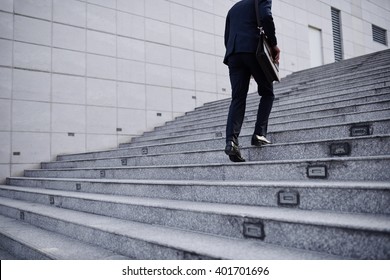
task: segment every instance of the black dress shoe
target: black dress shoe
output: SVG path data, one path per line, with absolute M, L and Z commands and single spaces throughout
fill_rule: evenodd
M 268 144 L 272 144 L 271 143 L 268 139 L 267 140 L 265 136 L 259 136 L 255 134 L 252 137 L 251 141 L 251 145 L 256 146 L 260 146 Z
M 236 145 L 233 141 L 229 141 L 226 146 L 225 148 L 225 152 L 229 157 L 229 159 L 233 162 L 245 162 L 245 160 L 241 155 L 238 145 Z

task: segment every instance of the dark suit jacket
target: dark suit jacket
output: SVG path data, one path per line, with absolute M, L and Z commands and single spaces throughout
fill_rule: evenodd
M 237 53 L 255 53 L 257 47 L 259 35 L 259 31 L 257 27 L 257 21 L 255 7 L 255 0 L 242 0 L 234 5 L 229 11 L 226 20 L 225 33 L 224 37 L 225 41 L 226 52 L 223 63 L 228 64 L 228 59 L 230 55 Z M 273 20 L 271 9 L 272 4 L 272 0 L 259 0 L 259 11 L 262 25 L 270 44 L 273 46 L 277 44 L 277 40 L 275 36 L 275 26 Z

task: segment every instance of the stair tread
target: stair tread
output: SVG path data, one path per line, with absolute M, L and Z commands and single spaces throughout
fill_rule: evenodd
M 355 119 L 355 116 L 370 115 L 379 114 L 378 116 L 374 116 L 365 118 L 360 121 L 369 122 L 373 122 L 377 120 L 390 118 L 390 113 L 389 109 L 373 110 L 369 112 L 358 112 L 338 114 L 327 116 L 322 116 L 309 118 L 304 118 L 296 120 L 286 120 L 275 122 L 273 122 L 271 117 L 269 124 L 270 132 L 275 131 L 279 131 L 275 128 L 272 130 L 273 126 L 281 126 L 286 125 L 290 126 L 296 124 L 301 124 L 302 122 L 313 121 L 311 122 L 319 121 L 323 122 L 331 120 L 335 123 L 344 123 L 348 122 L 351 123 L 351 121 L 346 121 L 345 119 L 351 118 Z M 195 133 L 194 131 L 202 129 L 208 129 L 213 128 L 224 127 L 227 125 L 224 123 L 213 123 L 213 126 L 205 126 L 191 127 L 192 125 L 181 127 L 180 126 L 180 130 L 169 131 L 161 130 L 157 136 L 156 135 L 144 136 L 145 137 L 156 137 L 162 138 L 168 136 L 172 137 L 171 133 L 186 133 L 190 132 Z M 253 123 L 257 120 L 253 119 L 244 123 L 242 127 L 245 128 L 250 122 Z M 311 127 L 310 124 L 307 126 L 303 126 L 302 128 L 306 128 Z M 293 127 L 294 130 L 301 128 L 301 127 Z M 321 125 L 320 123 L 313 126 L 317 127 Z M 335 118 L 342 118 L 339 120 L 335 121 Z M 283 130 L 286 131 L 288 127 L 284 127 Z
M 136 158 L 158 156 L 170 155 L 183 154 L 193 154 L 201 152 L 203 153 L 221 151 L 222 147 L 218 149 L 212 148 L 208 148 L 200 150 L 181 150 L 169 152 L 151 153 L 146 154 L 148 155 L 133 155 L 124 153 L 123 155 L 111 156 L 106 156 L 89 158 L 69 160 L 62 160 L 43 162 L 41 162 L 45 164 L 52 163 L 60 163 L 79 162 L 92 161 L 105 160 L 125 158 Z M 358 141 L 370 140 L 375 139 L 385 139 L 390 138 L 390 134 L 388 135 L 372 135 L 356 137 L 348 137 L 328 139 L 315 139 L 311 140 L 301 141 L 286 143 L 272 143 L 261 148 L 263 149 L 268 149 L 274 147 L 294 146 L 310 144 L 331 143 L 343 142 Z M 208 141 L 220 141 L 214 138 L 211 138 L 207 140 L 195 140 L 184 142 L 177 142 L 180 143 L 194 143 Z M 241 150 L 250 149 L 260 149 L 257 147 L 249 146 L 247 147 L 241 147 L 240 146 Z M 153 144 L 148 146 L 149 148 L 154 147 L 164 146 L 167 144 Z M 138 149 L 141 147 L 131 147 L 122 149 L 124 150 Z M 121 149 L 111 150 L 112 151 L 118 151 L 123 150 Z M 171 145 L 175 145 L 172 142 Z
M 285 117 L 290 116 L 297 116 L 306 114 L 319 113 L 323 113 L 327 111 L 332 111 L 340 109 L 350 108 L 354 108 L 357 106 L 363 106 L 380 104 L 385 103 L 389 103 L 390 99 L 384 99 L 382 100 L 367 102 L 362 101 L 354 104 L 343 106 L 337 105 L 336 103 L 334 107 L 330 108 L 311 109 L 311 107 L 301 107 L 307 109 L 302 112 L 296 112 L 290 113 L 291 109 L 287 109 L 275 111 L 273 111 L 271 117 L 270 115 L 270 120 L 277 118 Z M 175 120 L 168 122 L 170 127 L 177 127 L 177 124 L 180 124 L 180 128 L 188 123 L 199 123 L 201 120 L 201 123 L 210 123 L 215 120 L 210 120 L 206 117 L 202 119 L 196 119 L 182 120 L 179 122 L 175 122 Z M 257 108 L 253 108 L 245 113 L 253 112 L 253 115 L 250 117 L 256 118 L 255 112 L 257 111 Z M 222 113 L 215 116 L 222 119 L 226 118 L 226 112 Z M 323 114 L 324 117 L 328 115 Z
M 186 137 L 189 136 L 190 140 L 175 140 L 175 138 L 184 136 L 185 135 L 180 136 L 160 137 L 155 136 L 155 138 L 160 139 L 171 139 L 171 142 L 167 143 L 149 143 L 149 141 L 153 141 L 157 139 L 150 138 L 149 140 L 136 142 L 132 143 L 125 143 L 122 145 L 127 145 L 126 147 L 122 147 L 109 149 L 105 149 L 86 152 L 75 153 L 65 154 L 59 154 L 60 157 L 83 155 L 88 155 L 105 152 L 109 152 L 119 150 L 126 150 L 130 148 L 140 148 L 152 146 L 160 146 L 170 144 L 186 143 L 195 142 L 200 142 L 210 140 L 216 140 L 215 136 L 212 138 L 200 139 L 192 140 L 189 133 Z M 320 128 L 325 129 L 332 127 L 341 127 L 353 124 L 351 122 L 344 123 L 321 125 L 313 126 L 302 128 L 297 129 L 287 128 L 284 130 L 279 130 L 269 131 L 269 134 L 292 131 L 303 131 L 312 129 L 316 129 Z M 214 130 L 210 130 L 209 132 L 201 132 L 196 134 L 201 135 L 210 135 L 210 133 L 214 134 L 218 131 Z M 247 133 L 243 132 L 240 136 L 242 138 L 252 136 L 252 134 Z M 390 121 L 390 117 L 376 120 L 375 122 Z M 356 122 L 353 122 L 354 125 L 365 124 L 368 122 L 366 121 L 360 121 Z
M 390 75 L 386 75 L 385 77 L 378 78 L 373 80 L 372 78 L 367 80 L 362 84 L 356 84 L 356 82 L 352 82 L 343 86 L 336 87 L 323 89 L 324 85 L 308 87 L 296 86 L 298 87 L 287 87 L 286 91 L 278 92 L 276 88 L 274 90 L 276 98 L 279 98 L 279 100 L 286 98 L 291 105 L 300 104 L 295 97 L 303 99 L 307 102 L 318 99 L 319 100 L 324 100 L 324 103 L 329 103 L 326 96 L 323 95 L 329 94 L 328 98 L 331 97 L 337 97 L 340 92 L 345 91 L 350 91 L 350 93 L 355 92 L 360 92 L 367 91 L 367 89 L 362 89 L 362 87 L 371 87 L 374 85 L 378 86 L 375 88 L 388 88 L 388 85 L 384 83 Z M 191 112 L 195 114 L 207 110 L 215 110 L 218 106 L 225 105 L 229 104 L 230 98 L 227 98 L 209 103 L 207 103 L 200 107 L 195 108 L 195 110 Z M 253 92 L 248 94 L 248 99 L 254 98 L 258 98 L 257 92 Z M 288 104 L 276 104 L 275 108 L 286 105 Z M 318 94 L 318 91 L 321 91 L 321 95 Z M 374 89 L 368 89 L 373 91 Z M 379 74 L 377 73 L 375 76 Z
M 264 165 L 289 164 L 298 163 L 302 163 L 331 162 L 359 161 L 370 160 L 390 160 L 390 155 L 381 155 L 377 156 L 370 156 L 348 157 L 317 158 L 297 159 L 280 160 L 258 161 L 251 161 L 236 163 L 227 162 L 225 163 L 212 163 L 176 164 L 148 166 L 124 166 L 102 167 L 69 168 L 47 169 L 27 169 L 24 171 L 54 171 L 52 172 L 59 171 L 86 170 L 118 169 L 154 169 L 152 168 L 161 169 L 166 168 L 189 167 L 203 167 L 207 166 L 212 167 L 221 166 L 225 166 Z
M 243 180 L 237 181 L 228 180 L 224 181 L 202 180 L 154 180 L 134 179 L 136 180 L 128 179 L 101 179 L 67 178 L 27 177 L 10 177 L 10 179 L 27 180 L 40 181 L 38 180 L 53 181 L 87 182 L 103 183 L 126 184 L 132 184 L 147 185 L 151 184 L 160 185 L 167 185 L 198 186 L 210 186 L 233 187 L 242 187 L 246 186 L 255 187 L 278 187 L 301 188 L 347 188 L 370 189 L 390 189 L 390 182 L 374 181 L 366 182 L 368 181 L 320 181 L 316 180 L 298 181 L 288 181 L 284 180 L 272 181 L 247 181 Z
M 252 218 L 283 221 L 293 223 L 314 224 L 316 225 L 342 227 L 360 230 L 358 229 L 385 232 L 390 233 L 390 217 L 385 215 L 381 215 L 349 213 L 336 213 L 324 211 L 306 210 L 288 208 L 257 206 L 251 206 L 241 205 L 190 201 L 126 196 L 99 194 L 53 190 L 34 188 L 34 189 L 22 187 L 0 186 L 1 189 L 29 193 L 36 193 L 40 194 L 58 196 L 113 203 L 134 205 L 174 210 L 203 212 L 224 215 L 228 215 Z
M 38 228 L 27 223 L 0 215 L 0 235 L 4 235 L 13 240 L 28 247 L 38 251 L 50 259 L 74 260 L 79 259 L 83 260 L 92 259 L 118 259 L 129 259 L 125 257 L 105 249 L 90 245 L 68 237 L 61 235 L 57 233 L 51 232 Z
M 390 120 L 390 116 L 388 117 L 383 117 L 370 120 L 365 120 L 350 122 L 344 122 L 328 124 L 324 124 L 310 125 L 304 127 L 298 128 L 290 128 L 286 127 L 282 129 L 280 127 L 279 129 L 270 127 L 268 134 L 278 133 L 283 132 L 285 133 L 291 131 L 301 131 L 320 128 L 324 129 L 332 127 L 341 127 L 353 125 L 372 123 L 377 122 L 388 121 Z M 178 137 L 186 137 L 191 138 L 191 135 L 206 135 L 211 133 L 215 133 L 221 130 L 224 125 L 216 125 L 212 127 L 208 127 L 209 130 L 204 132 L 195 132 L 192 130 L 188 130 L 180 131 L 179 130 L 180 134 L 174 135 L 165 134 L 157 136 L 156 135 L 150 136 L 143 136 L 142 138 L 138 138 L 137 142 L 130 143 L 135 144 L 141 145 L 146 142 L 160 140 L 170 140 L 174 139 Z M 243 136 L 252 135 L 245 132 L 241 134 Z M 247 129 L 243 125 L 242 130 Z
M 0 197 L 0 204 L 41 215 L 50 217 L 68 222 L 77 224 L 130 238 L 134 238 L 155 244 L 179 249 L 213 258 L 222 259 L 283 259 L 339 259 L 344 257 L 308 251 L 283 247 L 262 243 L 252 240 L 245 240 L 223 237 L 212 235 L 147 224 L 100 216 L 83 212 L 51 207 L 27 202 L 12 200 Z

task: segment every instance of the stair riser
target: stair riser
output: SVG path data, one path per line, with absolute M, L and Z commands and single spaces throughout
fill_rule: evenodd
M 240 164 L 189 166 L 168 166 L 160 167 L 156 166 L 150 167 L 115 168 L 63 170 L 25 170 L 25 177 L 67 178 L 114 179 L 150 179 L 173 180 L 281 180 L 307 180 L 308 166 L 316 165 L 325 165 L 328 171 L 326 175 L 329 180 L 369 180 L 386 181 L 390 180 L 390 175 L 387 168 L 390 164 L 390 159 L 371 159 L 359 160 L 347 159 L 343 160 L 333 159 L 324 161 L 272 163 L 262 164 Z
M 33 249 L 26 245 L 16 241 L 11 237 L 3 234 L 0 234 L 0 247 L 3 248 L 12 255 L 16 257 L 17 257 L 18 260 L 51 260 L 52 258 L 43 253 Z
M 141 206 L 82 200 L 71 198 L 57 197 L 57 207 L 108 216 L 123 219 L 140 222 L 178 228 L 188 230 L 237 238 L 245 238 L 243 232 L 244 223 L 262 223 L 264 227 L 264 242 L 291 247 L 340 255 L 347 257 L 352 257 L 356 255 L 363 259 L 369 258 L 380 259 L 386 259 L 390 257 L 390 234 L 382 233 L 366 233 L 361 230 L 340 228 L 329 226 L 324 231 L 322 226 L 278 221 L 265 220 L 260 217 L 242 217 L 227 215 L 207 213 Z M 32 197 L 32 201 L 42 203 L 41 199 Z M 340 246 L 342 242 L 346 242 L 342 248 Z M 22 199 L 22 197 L 16 196 L 15 199 Z M 367 242 L 367 237 L 370 237 L 370 242 Z M 387 255 L 380 255 L 387 251 Z M 304 235 L 304 241 L 300 239 Z M 320 234 L 321 238 L 317 238 Z
M 147 154 L 149 155 L 163 153 L 169 153 L 181 151 L 194 151 L 214 149 L 219 149 L 224 148 L 225 144 L 225 139 L 220 138 L 216 139 L 209 139 L 202 141 L 187 142 L 167 144 L 156 146 L 151 146 L 128 148 L 124 148 L 121 150 L 117 150 L 107 151 L 103 152 L 91 153 L 87 155 L 66 155 L 58 156 L 57 160 L 61 161 L 66 160 L 78 160 L 107 157 L 123 157 L 127 155 L 132 155 L 137 156 L 146 155 L 142 152 L 145 152 L 144 148 L 147 148 Z
M 304 104 L 309 107 L 314 101 L 321 102 L 328 100 L 336 100 L 343 98 L 353 97 L 353 93 L 360 97 L 364 95 L 371 95 L 387 89 L 390 85 L 388 82 L 389 78 L 387 75 L 387 77 L 372 81 L 365 82 L 364 84 L 354 84 L 350 86 L 340 88 L 340 87 L 333 88 L 329 87 L 325 89 L 315 89 L 317 88 L 308 89 L 306 94 L 300 90 L 295 93 L 276 95 L 278 101 L 275 105 L 275 107 L 289 108 L 293 108 L 300 104 Z M 230 99 L 225 99 L 221 101 L 216 102 L 197 108 L 193 111 L 187 113 L 187 115 L 197 114 L 206 112 L 217 111 L 224 107 L 228 107 L 230 103 Z M 254 102 L 249 102 L 259 98 L 257 94 L 249 94 L 247 99 L 249 108 L 253 107 Z
M 68 160 L 73 160 L 94 159 L 104 157 L 122 157 L 128 155 L 143 155 L 147 147 L 147 154 L 168 153 L 178 151 L 186 151 L 214 149 L 222 149 L 225 145 L 224 132 L 219 131 L 220 135 L 216 138 L 216 132 L 207 134 L 202 134 L 172 138 L 167 138 L 163 139 L 146 141 L 137 146 L 132 148 L 133 144 L 123 144 L 121 150 L 113 150 L 82 154 L 77 154 L 61 155 L 57 156 L 57 161 Z M 287 143 L 303 141 L 311 141 L 317 139 L 336 139 L 350 137 L 352 125 L 335 125 L 335 126 L 305 129 L 301 130 L 297 130 L 276 132 L 269 132 L 268 137 L 274 143 Z M 380 121 L 372 123 L 372 132 L 376 135 L 387 134 L 390 130 L 390 120 Z M 254 129 L 246 128 L 242 130 L 239 141 L 244 146 L 250 146 L 250 139 Z M 177 141 L 184 141 L 180 143 L 174 143 Z M 154 146 L 160 143 L 163 145 L 156 146 Z M 194 142 L 187 143 L 189 140 Z M 204 139 L 203 142 L 199 140 Z
M 309 74 L 305 75 L 305 79 L 296 79 L 300 77 L 292 77 L 293 75 L 288 76 L 284 78 L 281 83 L 274 83 L 274 91 L 279 94 L 282 94 L 291 92 L 295 92 L 298 90 L 304 90 L 308 88 L 313 89 L 321 89 L 325 86 L 329 86 L 331 88 L 348 88 L 355 85 L 357 83 L 362 84 L 367 83 L 367 81 L 380 79 L 389 75 L 388 71 L 389 67 L 387 64 L 385 67 L 379 67 L 376 69 L 372 69 L 361 71 L 357 73 L 348 74 L 346 73 L 341 73 L 335 77 L 329 77 L 323 78 L 323 73 L 316 75 L 310 76 Z M 208 103 L 208 104 L 212 104 L 217 103 L 222 101 L 217 101 Z
M 301 78 L 293 74 L 283 79 L 283 82 L 274 86 L 276 92 L 281 94 L 293 92 L 295 95 L 297 90 L 309 88 L 311 89 L 322 88 L 325 86 L 329 86 L 333 88 L 349 88 L 356 85 L 357 81 L 362 84 L 389 76 L 389 66 L 387 65 L 381 66 L 377 65 L 373 65 L 373 67 L 369 69 L 359 71 L 358 73 L 349 73 L 351 69 L 345 70 L 341 69 L 340 74 L 331 73 L 331 77 L 321 78 L 325 75 L 322 71 L 314 75 L 305 75 L 305 79 L 298 79 Z
M 53 259 L 27 246 L 12 239 L 13 238 L 2 234 L 0 234 L 0 247 L 4 248 L 4 249 L 19 260 L 50 260 Z
M 317 89 L 313 89 L 305 94 L 300 92 L 300 90 L 296 91 L 286 90 L 279 93 L 275 90 L 275 110 L 283 109 L 283 106 L 298 106 L 297 98 L 306 98 L 308 102 L 315 99 L 319 99 L 319 102 L 324 103 L 327 99 L 337 97 L 337 96 L 342 99 L 349 99 L 354 98 L 353 93 L 361 95 L 361 93 L 366 92 L 367 96 L 371 96 L 375 94 L 379 94 L 381 92 L 386 92 L 390 86 L 390 83 L 386 82 L 386 78 L 378 81 L 371 81 L 365 85 L 357 88 L 353 86 L 348 86 L 343 89 L 333 90 L 332 91 L 328 89 L 323 93 L 319 93 Z M 186 112 L 184 116 L 177 117 L 180 122 L 184 119 L 194 117 L 194 115 L 201 115 L 205 112 L 215 112 L 223 108 L 227 108 L 230 104 L 231 98 L 228 98 L 206 104 L 201 107 L 194 108 L 195 110 L 188 112 Z M 253 93 L 248 93 L 247 100 L 247 107 L 255 109 L 254 102 L 259 99 L 259 95 L 255 92 Z M 301 101 L 298 103 L 306 103 Z
M 269 127 L 276 130 L 281 130 L 293 128 L 296 129 L 308 127 L 310 125 L 323 125 L 330 122 L 335 123 L 369 121 L 384 118 L 390 118 L 390 108 L 385 108 L 381 110 L 373 110 L 375 109 L 347 114 L 343 112 L 338 115 L 330 115 L 320 116 L 317 114 L 313 117 L 303 115 L 298 118 L 287 116 L 280 118 L 273 118 L 269 120 Z M 182 134 L 190 132 L 207 132 L 213 129 L 222 129 L 226 127 L 226 122 L 219 122 L 217 121 L 211 124 L 207 123 L 195 124 L 183 126 L 180 131 L 174 129 L 153 134 L 148 136 L 144 135 L 141 139 L 147 139 L 151 137 L 158 137 L 182 135 Z M 256 117 L 251 117 L 246 119 L 242 127 L 254 127 L 256 122 Z
M 208 256 L 201 256 L 180 250 L 156 244 L 154 244 L 138 239 L 133 238 L 115 233 L 116 232 L 103 231 L 97 228 L 93 228 L 78 224 L 31 212 L 25 211 L 24 214 L 24 221 L 38 227 L 65 235 L 76 239 L 85 242 L 107 249 L 132 258 L 145 260 L 150 259 L 212 259 Z M 24 209 L 17 209 L 6 206 L 0 205 L 0 214 L 16 219 L 20 219 L 20 213 Z
M 284 115 L 294 113 L 317 109 L 320 110 L 324 109 L 335 108 L 335 101 L 337 106 L 352 106 L 364 99 L 368 102 L 380 101 L 388 98 L 389 94 L 389 87 L 385 87 L 383 88 L 367 89 L 360 91 L 352 91 L 348 94 L 337 92 L 338 95 L 333 97 L 317 97 L 316 102 L 310 101 L 309 105 L 304 102 L 296 102 L 283 105 L 280 104 L 280 99 L 275 100 L 272 112 L 272 116 L 280 114 Z M 167 126 L 179 126 L 184 123 L 193 122 L 197 122 L 210 119 L 210 117 L 214 118 L 226 116 L 227 115 L 230 103 L 225 103 L 216 108 L 211 108 L 205 107 L 203 111 L 193 111 L 173 121 L 167 122 Z M 259 98 L 257 95 L 254 97 L 248 98 L 246 110 L 247 114 L 256 114 L 259 102 Z M 156 130 L 164 129 L 166 126 L 156 127 Z
M 185 186 L 181 185 L 151 184 L 123 184 L 107 182 L 103 183 L 80 181 L 63 181 L 25 180 L 11 179 L 10 184 L 16 186 L 20 186 L 68 191 L 77 191 L 78 185 L 81 192 L 142 197 L 182 200 L 201 202 L 223 203 L 259 206 L 288 207 L 310 210 L 324 210 L 359 213 L 390 214 L 390 191 L 387 189 L 372 189 L 337 187 L 326 188 L 312 187 L 303 188 L 301 187 L 293 187 L 286 183 L 285 187 L 277 186 L 273 187 L 263 186 L 259 187 L 243 186 L 205 186 L 197 185 Z M 278 201 L 279 192 L 291 192 L 298 193 L 299 206 L 281 206 Z M 48 198 L 46 197 L 45 203 L 48 203 Z
M 355 58 L 345 61 L 341 64 L 329 64 L 317 67 L 312 69 L 308 73 L 306 70 L 294 72 L 287 77 L 294 80 L 299 80 L 308 81 L 315 80 L 319 78 L 324 79 L 336 78 L 346 73 L 352 73 L 352 75 L 357 71 L 367 71 L 376 67 L 381 68 L 388 68 L 389 62 L 388 53 L 376 53 L 367 55 L 363 57 Z M 301 75 L 304 71 L 306 75 Z M 324 76 L 326 78 L 321 78 Z
M 312 81 L 307 80 L 303 81 L 298 81 L 288 82 L 286 78 L 282 83 L 278 83 L 274 84 L 274 94 L 283 97 L 289 98 L 293 98 L 297 96 L 302 97 L 308 97 L 313 95 L 313 92 L 328 93 L 366 86 L 375 83 L 384 82 L 388 81 L 389 73 L 378 73 L 378 70 L 376 70 L 377 77 L 375 74 L 374 71 L 368 74 L 364 73 L 352 76 L 343 75 L 340 82 L 336 82 L 338 80 L 330 79 L 318 81 L 318 77 L 313 77 Z M 213 102 L 206 103 L 206 105 L 213 105 L 219 102 L 223 102 L 222 100 L 212 101 Z M 357 84 L 356 79 L 360 79 Z M 390 69 L 387 65 L 386 70 Z
M 10 256 L 10 259 L 43 259 L 66 260 L 128 260 L 128 258 L 119 255 L 107 250 L 81 242 L 63 235 L 41 229 L 19 220 L 13 219 L 0 215 L 0 242 L 4 242 L 4 238 L 10 237 L 13 242 L 8 250 L 18 258 Z M 35 205 L 35 207 L 40 207 L 43 205 Z M 0 198 L 4 202 L 4 197 Z M 20 200 L 15 203 L 20 203 Z
M 275 93 L 279 95 L 293 98 L 298 95 L 302 97 L 311 95 L 313 91 L 322 91 L 326 90 L 326 92 L 344 90 L 344 89 L 355 88 L 359 86 L 364 86 L 369 84 L 374 83 L 380 82 L 384 80 L 384 82 L 388 81 L 389 73 L 378 73 L 378 69 L 376 69 L 369 74 L 365 73 L 361 73 L 358 75 L 348 76 L 344 75 L 342 78 L 338 79 L 330 78 L 326 79 L 316 82 L 302 82 L 299 84 L 292 85 L 285 87 L 281 87 L 279 86 L 275 87 Z M 356 79 L 359 79 L 359 84 L 356 83 Z M 387 65 L 386 70 L 390 69 Z
M 129 157 L 89 160 L 90 161 L 56 162 L 41 163 L 42 169 L 80 168 L 107 167 L 134 166 L 170 165 L 181 164 L 200 164 L 202 163 L 229 162 L 227 156 L 221 150 L 225 147 L 221 144 L 218 150 L 200 151 L 193 153 L 166 154 L 160 155 L 156 154 L 148 156 Z M 339 142 L 315 142 L 311 143 L 286 145 L 276 145 L 266 146 L 262 148 L 247 148 L 241 149 L 243 157 L 251 161 L 286 160 L 313 158 L 319 158 L 334 157 L 331 153 L 332 146 Z M 350 149 L 349 154 L 343 156 L 351 156 L 355 157 L 364 156 L 369 156 L 386 155 L 390 154 L 390 137 L 383 138 L 355 139 L 339 143 L 348 145 L 345 151 L 346 153 Z M 188 145 L 190 149 L 192 145 Z
M 332 120 L 324 120 L 300 122 L 288 123 L 281 125 L 274 125 L 270 124 L 268 128 L 269 133 L 267 135 L 270 140 L 274 143 L 290 143 L 296 141 L 308 141 L 318 139 L 333 139 L 349 137 L 351 133 L 350 130 L 352 126 L 363 124 L 372 124 L 372 128 L 375 135 L 386 134 L 389 132 L 389 117 L 381 119 L 374 117 L 377 114 L 368 112 L 366 116 L 372 115 L 372 120 L 366 119 L 360 122 L 349 117 L 341 116 L 340 119 L 353 119 L 348 123 L 340 121 L 336 123 Z M 218 138 L 225 137 L 226 126 L 219 126 L 208 129 L 201 129 L 194 131 L 182 132 L 177 135 L 165 135 L 166 138 L 154 136 L 138 138 L 133 140 L 134 144 L 146 146 L 150 145 L 163 144 L 184 141 L 207 140 L 211 138 Z M 254 123 L 251 127 L 248 123 L 244 123 L 240 135 L 252 135 L 254 131 Z M 387 115 L 389 111 L 383 111 L 383 115 Z
M 290 223 L 286 223 L 280 224 L 276 222 L 265 223 L 266 231 L 275 238 L 271 240 L 264 239 L 270 243 L 287 246 L 291 246 L 296 248 L 305 249 L 316 251 L 325 251 L 331 254 L 344 256 L 356 259 L 381 259 L 386 260 L 390 258 L 390 235 L 386 234 L 353 230 L 319 226 L 315 227 L 308 225 L 298 225 Z
M 274 123 L 285 122 L 286 120 L 293 121 L 305 118 L 309 119 L 334 115 L 343 114 L 364 112 L 381 110 L 390 109 L 390 94 L 386 97 L 387 101 L 381 101 L 374 103 L 366 104 L 366 101 L 360 105 L 356 105 L 355 100 L 354 102 L 350 101 L 348 106 L 347 102 L 341 102 L 345 104 L 337 104 L 337 108 L 335 108 L 335 104 L 327 104 L 322 107 L 328 107 L 329 108 L 319 110 L 313 107 L 296 109 L 296 112 L 288 111 L 276 112 L 272 112 L 270 121 Z M 208 119 L 191 121 L 173 124 L 164 126 L 164 130 L 160 127 L 156 128 L 156 130 L 144 133 L 143 136 L 148 136 L 183 130 L 190 126 L 196 126 L 200 127 L 213 126 L 218 123 L 221 124 L 226 124 L 227 113 L 218 116 L 214 116 L 212 120 Z M 257 108 L 256 111 L 246 112 L 247 117 L 245 117 L 245 121 L 252 121 L 256 120 Z

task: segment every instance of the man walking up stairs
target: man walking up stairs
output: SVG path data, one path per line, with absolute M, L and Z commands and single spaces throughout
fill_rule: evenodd
M 256 148 L 250 145 L 259 97 L 256 93 L 249 95 L 245 121 L 241 132 L 242 154 L 248 161 L 232 164 L 221 149 L 225 145 L 224 132 L 229 100 L 212 102 L 149 132 L 116 149 L 79 154 L 59 155 L 57 161 L 42 163 L 41 169 L 25 171 L 25 177 L 9 177 L 6 185 L 0 187 L 0 247 L 5 253 L 6 258 L 29 259 L 390 259 L 390 50 L 294 73 L 275 86 L 274 108 L 269 121 L 269 138 L 273 144 Z

